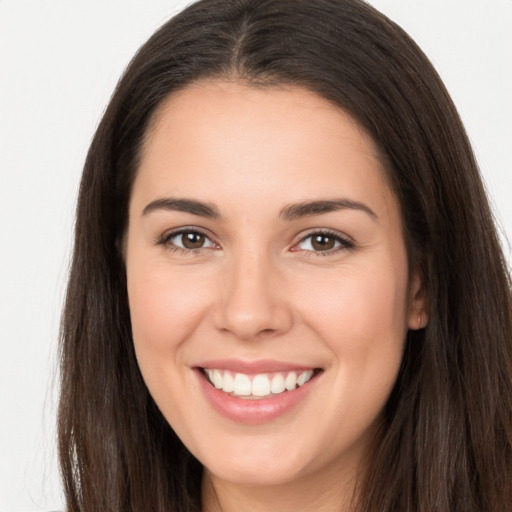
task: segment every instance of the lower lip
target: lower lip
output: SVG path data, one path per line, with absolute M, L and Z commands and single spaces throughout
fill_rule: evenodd
M 215 410 L 222 415 L 233 421 L 248 424 L 259 424 L 271 421 L 287 413 L 301 403 L 306 397 L 308 393 L 312 388 L 318 377 L 317 375 L 303 385 L 291 391 L 285 391 L 268 398 L 249 399 L 239 398 L 226 393 L 214 387 L 205 377 L 201 369 L 197 369 L 196 372 L 198 376 L 201 387 L 207 399 Z

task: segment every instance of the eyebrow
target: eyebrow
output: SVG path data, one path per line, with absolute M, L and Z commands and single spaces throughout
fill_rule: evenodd
M 212 204 L 190 199 L 180 198 L 161 198 L 151 202 L 143 209 L 142 214 L 143 216 L 157 210 L 179 211 L 203 217 L 215 219 L 220 218 L 220 214 L 216 206 Z
M 374 219 L 378 218 L 377 214 L 364 203 L 344 198 L 338 199 L 318 200 L 295 203 L 285 206 L 280 212 L 279 217 L 284 220 L 290 221 L 305 217 L 320 215 L 345 209 L 359 210 L 367 214 Z M 219 210 L 214 204 L 186 198 L 160 198 L 149 203 L 143 210 L 142 214 L 143 216 L 157 210 L 179 211 L 203 217 L 214 219 L 220 219 L 221 217 Z
M 379 219 L 376 213 L 364 203 L 344 198 L 339 199 L 308 201 L 292 204 L 287 206 L 280 211 L 280 218 L 288 221 L 310 216 L 320 215 L 344 209 L 359 210 L 367 214 L 374 219 Z

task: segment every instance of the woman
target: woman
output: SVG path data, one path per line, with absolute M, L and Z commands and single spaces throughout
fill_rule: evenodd
M 62 331 L 62 391 L 59 426 L 61 461 L 69 510 L 212 510 L 502 511 L 512 505 L 512 312 L 510 282 L 474 157 L 454 106 L 425 56 L 399 27 L 358 0 L 211 0 L 196 2 L 161 28 L 136 55 L 118 86 L 93 141 L 84 170 L 77 213 L 75 248 Z

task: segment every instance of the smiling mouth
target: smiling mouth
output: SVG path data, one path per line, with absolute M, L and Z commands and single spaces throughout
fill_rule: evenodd
M 217 389 L 231 396 L 246 399 L 258 399 L 271 398 L 296 389 L 304 385 L 323 371 L 319 368 L 282 372 L 264 373 L 251 375 L 243 373 L 232 372 L 224 369 L 206 368 L 201 368 L 201 372 L 208 382 Z

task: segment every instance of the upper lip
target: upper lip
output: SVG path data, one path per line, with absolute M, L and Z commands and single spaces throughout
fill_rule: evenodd
M 279 372 L 283 372 L 307 370 L 312 370 L 316 368 L 315 366 L 299 364 L 269 359 L 264 359 L 251 361 L 239 359 L 215 359 L 201 362 L 194 366 L 202 368 L 226 370 L 238 373 L 253 374 Z

